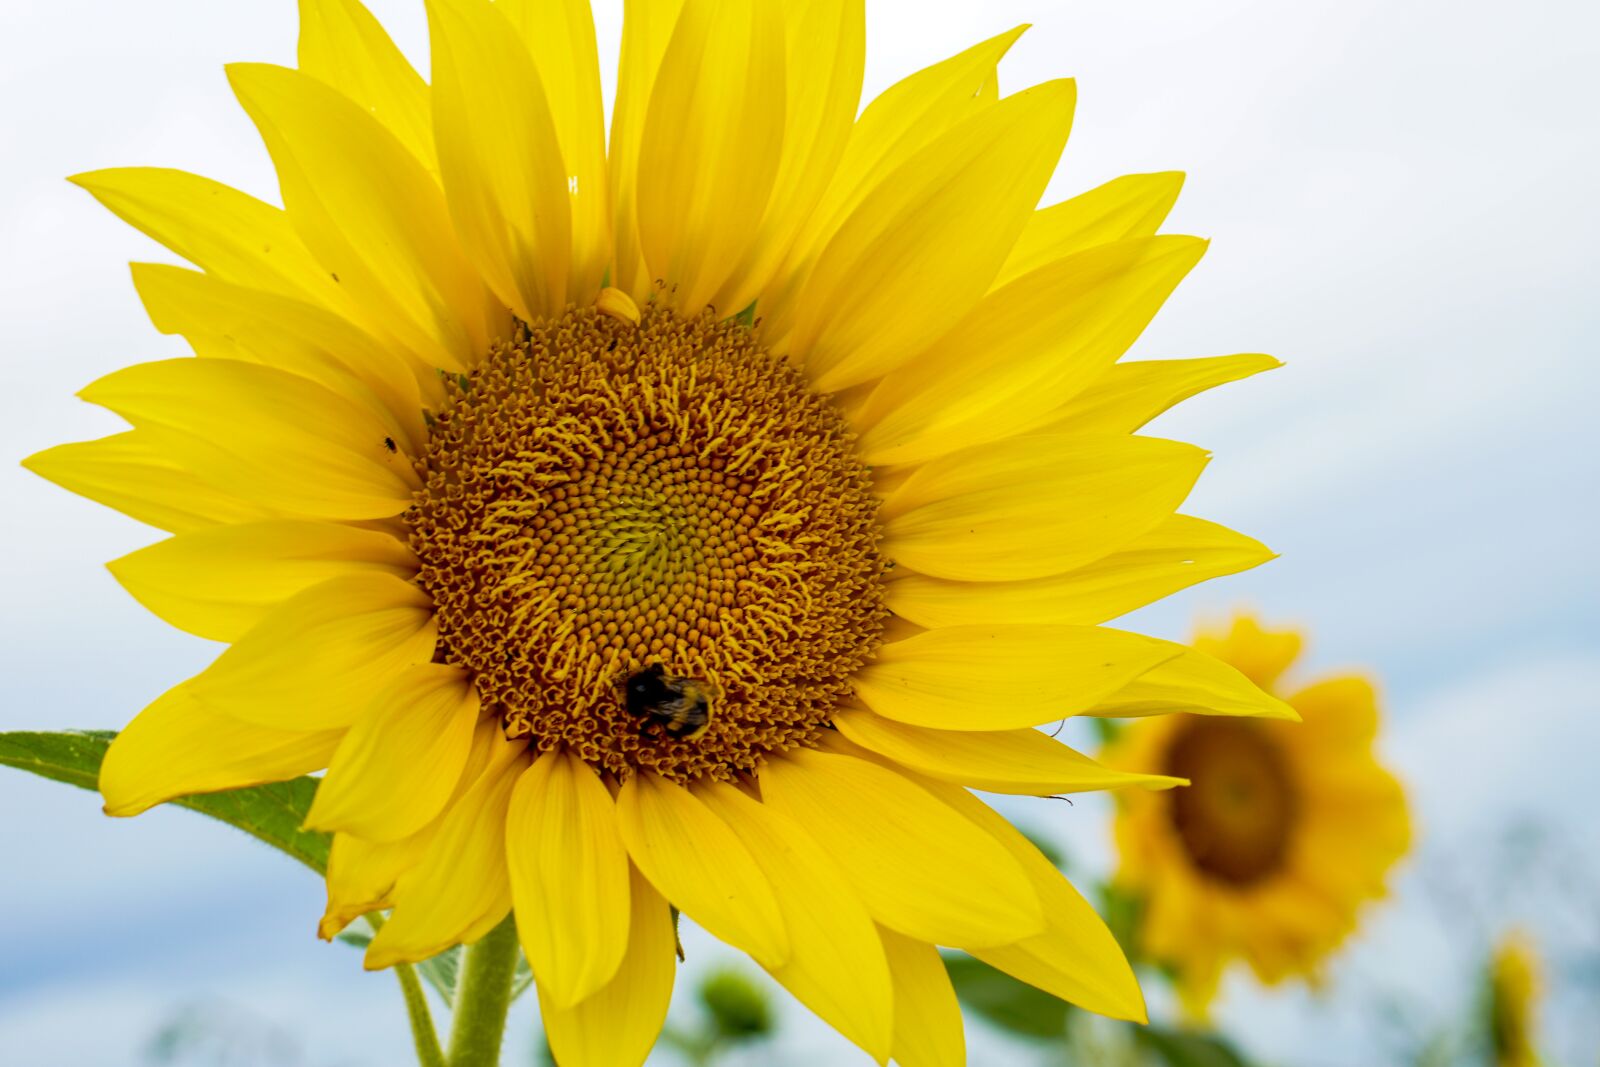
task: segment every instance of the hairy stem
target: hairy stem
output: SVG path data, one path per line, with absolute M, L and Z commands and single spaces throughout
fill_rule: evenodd
M 411 964 L 401 963 L 393 968 L 402 991 L 412 1032 L 416 1053 L 420 1067 L 446 1067 L 443 1049 L 437 1035 L 423 989 L 415 969 Z M 381 928 L 384 921 L 377 912 L 365 916 L 375 935 Z
M 513 916 L 509 914 L 502 922 L 480 940 L 466 949 L 455 1000 L 447 1064 L 451 1067 L 497 1067 L 518 956 L 518 939 Z

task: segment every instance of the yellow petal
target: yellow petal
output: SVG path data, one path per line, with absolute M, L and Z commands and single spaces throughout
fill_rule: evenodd
M 976 96 L 977 100 L 985 104 L 992 104 L 998 101 L 999 97 L 998 70 L 995 69 L 986 77 Z
M 899 935 L 885 927 L 879 931 L 893 976 L 894 988 L 894 1061 L 901 1067 L 963 1067 L 967 1062 L 961 1011 L 949 976 L 937 950 L 932 944 Z
M 1372 680 L 1357 675 L 1345 675 L 1320 680 L 1301 689 L 1289 696 L 1288 701 L 1304 718 L 1303 730 L 1318 737 L 1328 751 L 1356 749 L 1360 746 L 1369 746 L 1377 732 L 1379 721 L 1377 690 Z
M 656 76 L 677 22 L 683 0 L 624 0 L 624 14 L 617 89 L 608 154 L 616 253 L 611 284 L 634 297 L 643 298 L 651 291 L 651 279 L 640 248 L 637 215 L 637 197 L 639 185 L 639 157 L 647 111 Z
M 1197 651 L 1216 658 L 1230 665 L 1261 687 L 1271 687 L 1299 656 L 1305 644 L 1305 635 L 1294 627 L 1266 628 L 1251 613 L 1238 611 L 1228 625 L 1205 624 L 1199 627 L 1191 643 Z
M 903 776 L 863 759 L 797 748 L 771 760 L 760 772 L 763 800 L 801 826 L 826 848 L 845 870 L 855 890 L 877 922 L 917 938 L 939 943 L 1003 944 L 1038 932 L 1044 925 L 1037 898 L 1020 867 L 996 843 Z
M 986 296 L 958 325 L 914 361 L 881 381 L 852 422 L 865 428 L 857 447 L 864 461 L 874 466 L 916 462 L 1025 431 L 1104 374 L 1135 340 L 1204 251 L 1205 242 L 1189 237 L 1156 237 L 1117 242 L 1046 264 Z
M 591 996 L 612 980 L 628 946 L 628 855 L 620 836 L 613 798 L 592 768 L 570 753 L 552 750 L 539 757 L 521 776 L 513 792 L 506 827 L 507 857 L 520 940 L 543 995 L 556 1007 L 566 1009 Z
M 234 789 L 297 777 L 326 766 L 340 739 L 339 730 L 303 732 L 266 728 L 238 721 L 205 708 L 195 700 L 188 682 L 170 690 L 141 712 L 111 743 L 100 770 L 99 786 L 108 816 L 132 816 L 175 797 Z
M 1045 432 L 1105 434 L 1110 433 L 1131 433 L 1174 405 L 1208 389 L 1282 366 L 1280 361 L 1265 354 L 1241 354 L 1197 359 L 1140 361 L 1116 364 L 1106 376 L 1053 413 Z
M 1011 251 L 995 283 L 997 287 L 1056 260 L 1102 244 L 1155 234 L 1175 203 L 1185 178 L 1181 171 L 1122 176 L 1068 200 L 1035 212 Z
M 372 842 L 344 833 L 334 833 L 326 872 L 327 904 L 317 930 L 320 937 L 328 941 L 358 916 L 376 910 L 393 907 L 392 892 L 399 878 L 421 862 L 450 809 L 475 785 L 504 741 L 497 717 L 480 718 L 475 728 L 467 762 L 441 815 L 417 832 L 393 842 Z
M 1187 1018 L 1195 1024 L 1205 1025 L 1209 1019 L 1210 1005 L 1216 1000 L 1226 959 L 1218 952 L 1189 962 L 1178 970 L 1175 984 L 1182 1010 Z
M 458 668 L 441 664 L 422 664 L 399 674 L 373 696 L 341 743 L 317 791 L 305 821 L 307 828 L 345 831 L 373 841 L 394 841 L 418 832 L 440 814 L 465 769 L 480 708 L 479 698 L 470 675 Z
M 403 451 L 416 456 L 427 442 L 418 378 L 408 361 L 355 325 L 337 315 L 298 300 L 227 283 L 209 275 L 165 265 L 133 263 L 133 280 L 152 322 L 162 333 L 183 335 L 199 355 L 257 362 L 306 377 L 364 405 L 382 421 Z
M 130 366 L 100 379 L 79 392 L 82 399 L 112 409 L 142 431 L 169 456 L 208 483 L 276 510 L 339 519 L 385 518 L 409 507 L 418 478 L 408 458 L 387 446 L 390 429 L 370 411 L 308 379 L 270 367 L 238 361 L 182 358 Z
M 962 123 L 906 161 L 862 200 L 822 251 L 799 298 L 787 350 L 803 360 L 818 390 L 835 391 L 885 374 L 933 342 L 971 310 L 990 285 L 1047 182 L 1066 141 L 1076 92 L 1071 81 L 1058 81 L 1014 95 Z
M 1181 646 L 1117 630 L 1083 626 L 993 625 L 948 627 L 924 632 L 880 647 L 877 657 L 852 678 L 857 697 L 877 714 L 908 724 L 946 730 L 991 731 L 1032 726 L 1088 711 L 1155 667 L 1179 654 Z
M 625 782 L 616 801 L 622 837 L 634 862 L 668 900 L 713 935 L 747 953 L 767 968 L 781 966 L 790 956 L 787 929 L 767 879 L 746 848 L 727 825 L 686 788 L 642 771 Z
M 932 461 L 917 469 L 882 505 L 886 524 L 885 552 L 899 564 L 931 576 L 976 581 L 1007 581 L 1037 578 L 1070 570 L 1112 553 L 1171 516 L 1187 496 L 1209 458 L 1205 452 L 1191 445 L 1152 438 L 1051 435 L 1030 435 L 979 445 Z
M 1095 706 L 1082 714 L 1103 717 L 1138 717 L 1179 712 L 1298 720 L 1300 716 L 1291 706 L 1261 689 L 1237 669 L 1209 655 L 1178 645 L 1171 645 L 1179 654 L 1161 663 L 1115 692 L 1097 699 Z
M 641 312 L 636 302 L 625 291 L 612 287 L 606 287 L 601 290 L 595 303 L 597 310 L 610 317 L 637 327 L 641 320 Z
M 992 83 L 999 62 L 1028 27 L 1021 25 L 981 42 L 945 60 L 918 71 L 889 87 L 866 107 L 852 129 L 845 152 L 818 208 L 816 222 L 807 232 L 822 232 L 823 242 L 885 176 L 994 100 L 981 100 L 983 86 Z
M 567 300 L 581 304 L 593 299 L 612 257 L 610 205 L 607 185 L 605 132 L 602 96 L 593 19 L 587 0 L 497 0 L 496 6 L 520 34 L 533 57 L 553 119 L 566 172 L 565 183 L 571 202 L 571 248 Z
M 924 782 L 925 787 L 997 841 L 1026 870 L 1043 903 L 1048 923 L 1046 931 L 1013 944 L 991 947 L 960 946 L 978 958 L 1024 982 L 1099 1014 L 1142 1022 L 1146 1019 L 1142 994 L 1124 953 L 1102 919 L 1061 873 L 1026 838 L 986 804 L 963 789 L 935 782 Z
M 416 559 L 408 546 L 385 533 L 338 524 L 291 520 L 268 521 L 203 528 L 168 539 L 110 562 L 107 566 L 123 587 L 150 611 L 176 627 L 212 640 L 234 641 L 288 598 L 326 579 L 348 574 L 373 571 L 408 579 L 416 572 Z
M 424 831 L 393 842 L 371 842 L 347 833 L 333 833 L 326 874 L 327 904 L 318 925 L 318 936 L 325 940 L 331 940 L 355 919 L 372 911 L 388 908 L 392 905 L 389 895 L 399 876 L 416 865 L 424 854 L 429 835 Z
M 644 1063 L 665 1021 L 676 971 L 675 936 L 668 904 L 635 868 L 631 876 L 628 950 L 613 979 L 597 993 L 571 1008 L 559 1008 L 539 986 L 541 1020 L 554 1057 L 564 1067 L 638 1067 Z
M 283 211 L 220 183 L 185 172 L 165 168 L 135 167 L 110 169 L 80 174 L 71 179 L 129 224 L 219 279 L 337 308 L 348 300 L 304 244 Z
M 786 84 L 783 27 L 776 4 L 741 0 L 687 0 L 666 50 L 652 91 L 640 147 L 637 199 L 639 240 L 652 279 L 662 279 L 672 302 L 692 316 L 707 304 L 749 251 L 772 191 L 783 143 Z
M 890 1056 L 893 1033 L 893 995 L 887 963 L 871 917 L 844 872 L 825 849 L 793 820 L 730 785 L 704 780 L 694 791 L 730 827 L 751 852 L 770 881 L 790 933 L 791 957 L 783 966 L 769 970 L 774 978 L 810 1009 L 881 1064 Z
M 300 35 L 298 45 L 298 64 L 301 71 L 321 80 L 370 112 L 425 166 L 436 171 L 429 92 L 427 85 L 395 45 L 377 19 L 357 0 L 300 0 Z
M 496 6 L 477 0 L 432 0 L 427 4 L 432 45 L 436 134 L 444 189 L 462 245 L 494 292 L 524 320 L 558 314 L 567 302 L 567 273 L 571 228 L 567 173 L 544 89 L 528 49 Z
M 417 586 L 390 575 L 375 573 L 333 578 L 291 597 L 238 640 L 193 682 L 194 694 L 203 704 L 253 723 L 283 729 L 321 729 L 351 726 L 366 708 L 374 692 L 409 667 L 432 659 L 437 631 L 429 598 Z
M 370 970 L 427 959 L 458 943 L 474 941 L 495 926 L 510 910 L 512 902 L 506 862 L 505 825 L 510 796 L 516 780 L 528 762 L 526 740 L 507 741 L 499 737 L 484 772 L 440 820 L 424 857 L 410 870 L 400 876 L 392 893 L 394 912 L 369 945 L 364 964 Z
M 1176 513 L 1111 554 L 1062 574 L 1024 581 L 980 583 L 945 580 L 906 572 L 887 587 L 887 604 L 895 614 L 927 629 L 955 625 L 1014 624 L 1100 624 L 1201 581 L 1246 570 L 1274 558 L 1275 553 L 1259 542 L 1214 523 Z
M 787 97 L 783 149 L 771 197 L 759 230 L 743 264 L 733 272 L 712 302 L 719 308 L 742 309 L 754 301 L 784 259 L 799 230 L 810 218 L 844 151 L 859 105 L 865 57 L 864 0 L 802 0 L 781 6 L 785 24 Z
M 385 329 L 426 364 L 461 371 L 480 359 L 492 336 L 506 331 L 478 277 L 461 252 L 439 187 L 419 161 L 373 116 L 322 82 L 295 71 L 263 64 L 233 64 L 227 70 L 236 94 L 257 126 L 273 158 L 285 204 L 299 236 L 363 312 L 363 325 Z
M 1037 796 L 1137 786 L 1160 789 L 1185 783 L 1184 779 L 1118 770 L 1102 765 L 1035 729 L 999 731 L 940 731 L 902 724 L 861 709 L 853 709 L 834 715 L 834 726 L 850 741 L 931 777 L 988 792 Z
M 74 493 L 124 513 L 137 520 L 170 532 L 180 533 L 220 524 L 251 521 L 270 517 L 272 510 L 222 492 L 203 482 L 152 444 L 147 433 L 128 431 L 101 439 L 58 445 L 22 460 L 24 468 Z
M 833 169 L 821 198 L 793 241 L 787 259 L 760 299 L 761 313 L 766 322 L 763 331 L 768 338 L 781 338 L 793 325 L 794 300 L 819 255 L 847 217 L 883 178 L 931 142 L 994 101 L 994 94 L 982 95 L 982 88 L 993 80 L 997 63 L 1026 28 L 1019 26 L 901 80 L 871 102 L 854 125 L 838 164 Z

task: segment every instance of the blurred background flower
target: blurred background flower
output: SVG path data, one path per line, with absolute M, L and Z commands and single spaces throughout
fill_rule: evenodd
M 1390 869 L 1411 842 L 1410 822 L 1401 785 L 1373 757 L 1380 721 L 1374 684 L 1360 675 L 1335 675 L 1300 686 L 1281 682 L 1302 648 L 1302 634 L 1290 629 L 1266 630 L 1249 614 L 1239 614 L 1228 625 L 1202 628 L 1194 643 L 1284 699 L 1302 715 L 1302 723 L 1202 719 L 1185 716 L 1139 721 L 1115 731 L 1101 758 L 1111 766 L 1156 768 L 1192 783 L 1164 794 L 1119 792 L 1115 827 L 1119 863 L 1113 883 L 1139 913 L 1135 949 L 1171 972 L 1187 1013 L 1203 1020 L 1229 962 L 1246 960 L 1260 981 L 1272 986 L 1294 975 L 1316 980 L 1328 955 L 1354 930 L 1363 905 L 1384 895 Z
M 1531 939 L 1519 930 L 1504 934 L 1495 947 L 1488 968 L 1487 1017 L 1494 1067 L 1539 1067 L 1540 1060 L 1535 1049 L 1536 1013 L 1541 981 L 1539 960 Z

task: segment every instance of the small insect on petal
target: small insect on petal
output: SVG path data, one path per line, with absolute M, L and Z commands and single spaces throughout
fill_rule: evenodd
M 598 310 L 611 317 L 637 326 L 641 319 L 639 308 L 633 299 L 625 292 L 616 288 L 608 287 L 601 290 L 596 303 Z

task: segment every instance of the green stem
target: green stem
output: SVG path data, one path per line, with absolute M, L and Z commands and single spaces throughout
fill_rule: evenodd
M 410 1020 L 415 1047 L 420 1067 L 446 1067 L 443 1050 L 436 1032 L 422 986 L 414 967 L 409 964 L 398 964 L 396 968 L 397 977 L 401 986 Z
M 518 940 L 514 918 L 511 914 L 480 940 L 466 949 L 456 993 L 448 1057 L 449 1067 L 497 1067 L 518 956 Z
M 416 1053 L 420 1067 L 447 1067 L 443 1051 L 437 1035 L 423 989 L 415 969 L 410 963 L 395 964 L 394 970 L 402 991 L 411 1027 Z M 384 921 L 376 912 L 367 914 L 366 918 L 374 933 L 381 929 Z

